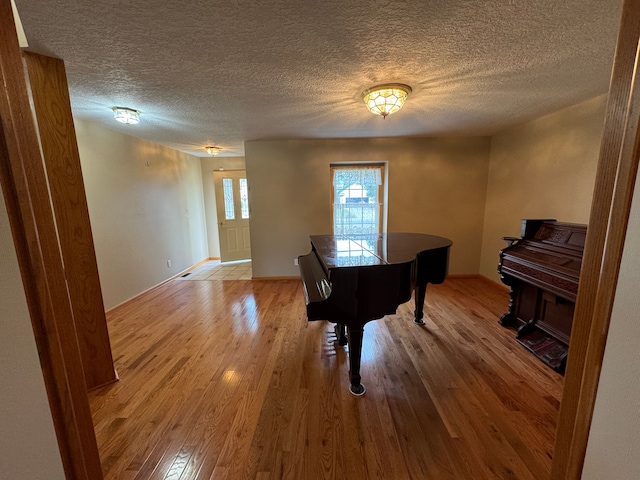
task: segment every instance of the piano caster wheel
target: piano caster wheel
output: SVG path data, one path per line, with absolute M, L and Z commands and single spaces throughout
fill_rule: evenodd
M 414 323 L 418 325 L 425 325 L 425 323 L 423 319 L 421 318 L 417 319 L 414 319 Z
M 363 396 L 366 391 L 366 387 L 362 384 L 360 384 L 356 386 L 352 385 L 349 386 L 349 390 L 352 395 L 357 396 Z

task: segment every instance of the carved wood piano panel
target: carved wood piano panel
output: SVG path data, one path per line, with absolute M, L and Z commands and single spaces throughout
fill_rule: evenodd
M 517 340 L 551 367 L 560 372 L 564 372 L 577 292 L 587 225 L 562 223 L 551 220 L 525 219 L 522 225 L 521 238 L 505 237 L 509 245 L 501 251 L 498 268 L 502 281 L 511 288 L 509 308 L 499 321 L 502 325 L 515 327 L 518 331 Z

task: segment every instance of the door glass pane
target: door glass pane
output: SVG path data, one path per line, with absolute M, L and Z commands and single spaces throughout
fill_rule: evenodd
M 225 220 L 235 220 L 234 201 L 234 197 L 231 178 L 222 178 L 224 198 L 225 212 Z
M 249 219 L 248 191 L 247 182 L 246 178 L 239 178 L 240 188 L 241 213 L 241 219 Z

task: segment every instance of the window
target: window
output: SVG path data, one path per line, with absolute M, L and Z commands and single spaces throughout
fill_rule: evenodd
M 224 201 L 225 213 L 225 220 L 235 220 L 234 197 L 233 186 L 231 178 L 222 178 L 223 186 Z
M 240 216 L 242 220 L 249 219 L 248 187 L 247 180 L 247 178 L 227 177 L 222 178 L 222 185 L 224 204 L 224 212 L 226 220 L 236 220 L 236 214 L 238 205 L 236 205 L 236 195 L 239 200 Z M 233 179 L 236 178 L 237 182 Z
M 249 217 L 248 191 L 248 187 L 246 178 L 239 178 L 240 191 L 241 211 L 241 219 L 248 219 Z
M 370 164 L 368 165 L 348 165 L 342 166 L 332 165 L 333 205 L 333 225 L 334 235 L 353 234 L 376 234 L 382 232 L 383 184 L 384 165 Z

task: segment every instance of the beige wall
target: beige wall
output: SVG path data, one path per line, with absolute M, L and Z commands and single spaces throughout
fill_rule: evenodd
M 245 159 L 250 192 L 253 275 L 257 277 L 295 276 L 299 274 L 293 259 L 310 251 L 309 235 L 332 233 L 330 164 L 340 162 L 388 162 L 388 231 L 424 232 L 447 237 L 453 240 L 450 265 L 450 274 L 478 274 L 490 144 L 489 137 L 462 138 L 399 138 L 255 141 L 245 143 Z
M 450 274 L 481 274 L 497 281 L 497 254 L 504 245 L 501 236 L 518 236 L 522 218 L 556 218 L 561 221 L 587 223 L 606 100 L 605 95 L 525 124 L 508 129 L 492 137 L 400 138 L 258 141 L 245 143 L 246 157 L 194 157 L 86 122 L 75 122 L 106 308 L 110 308 L 206 258 L 220 256 L 212 172 L 220 168 L 231 170 L 246 168 L 250 186 L 252 251 L 254 276 L 297 276 L 293 259 L 309 250 L 308 234 L 331 233 L 330 181 L 329 166 L 332 162 L 365 161 L 388 163 L 388 231 L 420 231 L 446 236 L 453 240 Z
M 229 170 L 245 170 L 245 157 L 201 157 L 201 163 L 203 189 L 208 245 L 209 257 L 214 258 L 220 258 L 220 246 L 218 232 L 218 221 L 213 176 L 213 172 L 220 169 Z
M 65 478 L 54 430 L 27 305 L 3 196 L 0 189 L 0 260 L 2 267 L 0 271 L 0 426 L 0 479 L 61 480 Z
M 582 479 L 587 480 L 613 479 L 618 480 L 637 480 L 640 475 L 640 362 L 640 351 L 637 344 L 640 334 L 640 298 L 638 291 L 640 280 L 640 176 L 637 176 L 634 195 L 612 314 L 587 450 Z
M 173 276 L 208 257 L 202 177 L 200 159 L 153 143 L 116 132 L 86 121 L 75 121 L 78 143 L 105 306 L 108 309 Z M 172 267 L 166 266 L 169 259 Z
M 480 268 L 480 274 L 499 282 L 497 268 L 499 251 L 506 245 L 501 239 L 505 236 L 519 236 L 522 218 L 554 218 L 559 221 L 575 223 L 588 223 L 606 104 L 606 95 L 562 110 L 528 123 L 507 129 L 492 137 L 490 163 Z

